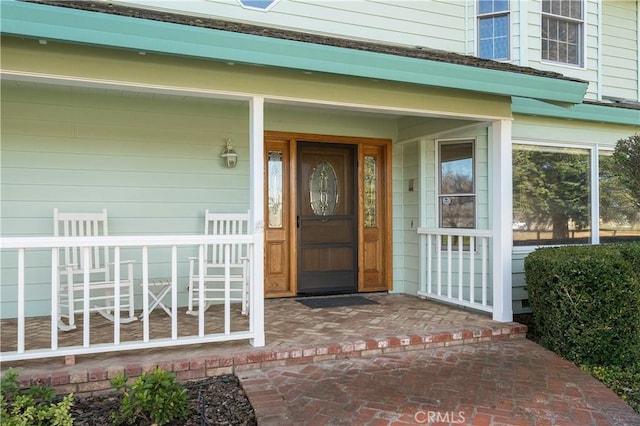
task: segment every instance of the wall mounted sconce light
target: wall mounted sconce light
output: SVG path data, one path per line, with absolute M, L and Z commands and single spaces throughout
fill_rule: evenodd
M 237 163 L 237 154 L 232 144 L 232 140 L 227 138 L 226 142 L 226 146 L 224 150 L 221 155 L 224 161 L 225 166 L 228 168 L 234 168 Z

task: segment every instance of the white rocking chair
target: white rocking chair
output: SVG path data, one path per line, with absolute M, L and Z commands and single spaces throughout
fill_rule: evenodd
M 225 302 L 225 249 L 224 245 L 213 244 L 204 246 L 204 307 L 205 312 L 212 304 Z M 229 247 L 230 281 L 230 302 L 241 302 L 241 314 L 246 315 L 248 310 L 249 288 L 249 244 L 234 244 Z M 249 233 L 249 212 L 241 214 L 226 214 L 210 213 L 206 209 L 205 216 L 205 235 L 245 235 Z M 187 314 L 198 315 L 198 310 L 193 307 L 200 304 L 199 269 L 198 258 L 190 258 L 188 289 L 189 294 Z
M 109 320 L 114 321 L 115 302 L 114 297 L 115 283 L 112 278 L 113 268 L 126 265 L 126 274 L 122 274 L 119 282 L 120 292 L 119 308 L 126 317 L 121 318 L 121 323 L 135 322 L 134 308 L 133 261 L 125 261 L 118 265 L 111 264 L 109 260 L 109 247 L 90 247 L 89 265 L 84 263 L 84 247 L 66 247 L 61 249 L 60 264 L 60 276 L 58 294 L 58 328 L 64 331 L 75 330 L 75 314 L 83 312 L 85 308 L 92 312 L 97 312 Z M 106 208 L 100 213 L 62 213 L 54 208 L 54 236 L 75 236 L 79 237 L 96 236 L 108 236 Z M 89 307 L 84 307 L 84 279 L 85 267 L 89 273 Z M 63 322 L 63 318 L 67 318 L 67 323 Z

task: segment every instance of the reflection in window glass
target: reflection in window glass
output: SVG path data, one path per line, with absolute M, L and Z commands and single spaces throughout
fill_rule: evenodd
M 612 152 L 601 152 L 599 154 L 599 192 L 600 196 L 599 213 L 600 243 L 606 243 L 636 240 L 640 240 L 640 210 L 627 188 L 622 185 L 616 173 L 616 168 Z
M 508 30 L 509 20 L 508 16 L 497 16 L 493 17 L 483 18 L 479 19 L 479 57 L 487 59 L 502 60 L 509 60 L 509 34 Z
M 570 64 L 581 66 L 583 63 L 582 59 L 583 31 L 583 15 L 582 4 L 583 0 L 543 0 L 542 5 L 542 23 L 541 27 L 542 59 L 554 62 Z
M 589 151 L 585 149 L 561 148 L 513 144 L 513 212 L 514 216 L 513 231 L 514 245 L 537 245 L 591 243 L 590 176 L 590 158 Z
M 450 228 L 475 228 L 475 199 L 473 141 L 457 141 L 455 142 L 444 142 L 440 144 L 440 175 L 439 196 L 440 226 Z
M 480 58 L 499 60 L 507 60 L 510 58 L 509 47 L 509 39 L 510 35 L 509 28 L 509 2 L 506 0 L 480 0 L 478 3 L 478 54 Z
M 283 183 L 282 160 L 282 151 L 269 151 L 268 156 L 268 196 L 269 222 L 268 224 L 269 228 L 282 228 L 283 224 Z
M 465 196 L 463 197 L 442 197 L 440 205 L 440 213 L 442 220 L 442 227 L 447 228 L 474 228 L 474 213 L 475 197 L 471 196 Z

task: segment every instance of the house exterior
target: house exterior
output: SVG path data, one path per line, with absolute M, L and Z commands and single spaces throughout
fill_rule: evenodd
M 382 291 L 414 294 L 489 312 L 500 322 L 528 309 L 523 270 L 524 257 L 539 245 L 589 243 L 640 238 L 640 216 L 607 173 L 609 157 L 617 140 L 640 132 L 640 2 L 602 0 L 370 2 L 199 0 L 188 1 L 38 2 L 2 1 L 2 182 L 1 230 L 3 239 L 0 317 L 51 315 L 50 259 L 46 251 L 27 263 L 24 290 L 18 284 L 17 240 L 52 236 L 51 210 L 108 211 L 113 236 L 195 235 L 201 232 L 204 211 L 251 212 L 254 239 L 252 312 L 258 325 L 262 298 Z M 220 156 L 229 140 L 238 155 L 237 167 L 227 168 Z M 178 281 L 186 274 L 187 255 L 178 255 Z M 164 275 L 161 256 L 149 266 L 151 274 Z M 185 307 L 186 289 L 179 285 L 176 303 Z

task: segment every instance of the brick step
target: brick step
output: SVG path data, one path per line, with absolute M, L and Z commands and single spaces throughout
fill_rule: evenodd
M 116 356 L 107 360 L 103 359 L 98 362 L 84 361 L 72 366 L 49 367 L 45 373 L 42 368 L 20 368 L 20 380 L 22 385 L 50 384 L 61 394 L 72 392 L 79 396 L 89 396 L 112 392 L 110 380 L 123 372 L 129 377 L 138 377 L 144 371 L 151 371 L 157 366 L 174 373 L 179 381 L 183 381 L 270 367 L 315 363 L 330 360 L 367 357 L 388 353 L 472 344 L 484 342 L 518 339 L 525 339 L 527 327 L 516 323 L 509 323 L 499 328 L 475 328 L 462 330 L 435 332 L 423 335 L 399 335 L 342 342 L 305 345 L 301 343 L 295 347 L 267 346 L 260 348 L 249 349 L 245 346 L 233 350 L 226 348 L 218 351 L 214 343 L 207 349 L 190 350 L 188 346 L 169 350 L 163 350 L 161 355 L 146 356 L 148 350 L 138 356 L 131 352 L 122 362 Z

